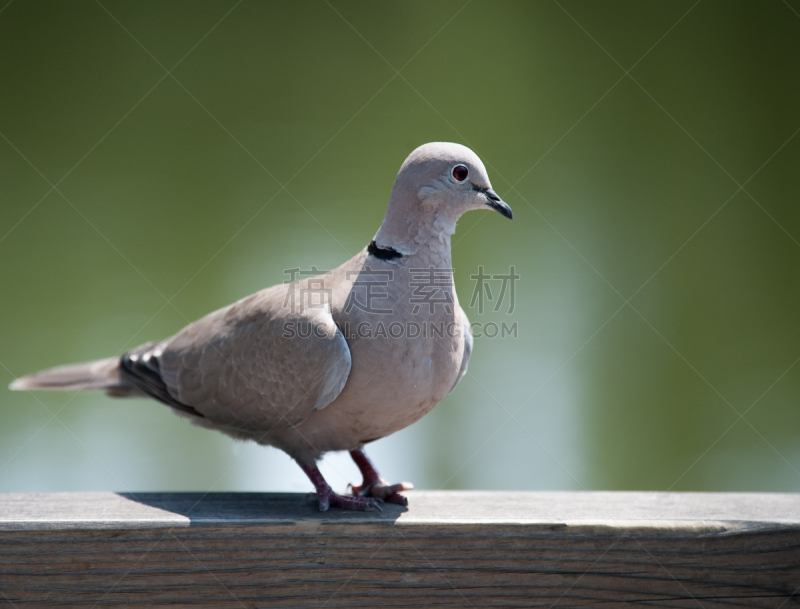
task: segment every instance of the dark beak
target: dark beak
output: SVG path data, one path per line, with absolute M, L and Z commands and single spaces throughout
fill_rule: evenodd
M 488 206 L 497 211 L 509 219 L 513 219 L 513 213 L 510 207 L 490 188 L 483 191 L 483 193 L 488 200 L 487 202 Z

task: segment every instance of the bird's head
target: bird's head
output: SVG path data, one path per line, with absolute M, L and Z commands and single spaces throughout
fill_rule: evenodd
M 378 245 L 389 246 L 399 251 L 414 250 L 414 241 L 420 238 L 420 228 L 425 233 L 438 230 L 450 234 L 454 231 L 457 219 L 465 212 L 478 209 L 494 209 L 509 219 L 513 218 L 512 209 L 493 191 L 484 165 L 478 156 L 467 147 L 453 143 L 434 142 L 420 146 L 411 153 L 400 168 L 393 187 L 385 219 L 376 237 Z

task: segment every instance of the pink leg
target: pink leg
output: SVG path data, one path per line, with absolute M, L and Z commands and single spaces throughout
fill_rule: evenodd
M 299 464 L 301 468 L 309 478 L 315 487 L 320 511 L 327 511 L 331 505 L 345 509 L 368 511 L 374 508 L 382 511 L 380 505 L 380 500 L 372 497 L 349 497 L 336 494 L 327 483 L 317 467 L 309 467 Z
M 409 505 L 406 497 L 400 494 L 401 491 L 412 490 L 413 484 L 406 482 L 390 485 L 380 476 L 372 463 L 362 448 L 349 453 L 363 475 L 363 482 L 361 486 L 351 485 L 353 495 L 360 497 L 373 497 L 404 506 Z

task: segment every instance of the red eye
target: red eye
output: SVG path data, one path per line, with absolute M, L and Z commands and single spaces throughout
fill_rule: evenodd
M 451 174 L 456 181 L 461 182 L 465 181 L 469 177 L 469 172 L 468 168 L 464 165 L 457 165 L 453 167 Z

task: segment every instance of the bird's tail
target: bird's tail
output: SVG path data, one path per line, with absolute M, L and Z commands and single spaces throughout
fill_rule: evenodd
M 8 386 L 12 390 L 65 390 L 106 389 L 111 394 L 126 394 L 126 385 L 121 379 L 119 373 L 119 357 L 105 359 L 76 364 L 65 365 L 41 371 L 15 380 Z

